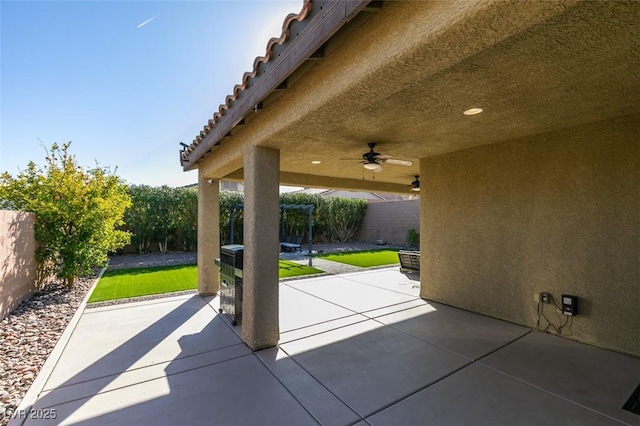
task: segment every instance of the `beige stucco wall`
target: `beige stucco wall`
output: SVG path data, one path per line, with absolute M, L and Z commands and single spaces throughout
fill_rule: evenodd
M 36 265 L 35 256 L 36 242 L 34 236 L 34 230 L 35 216 L 30 213 L 4 210 L 0 210 L 0 318 L 3 318 L 23 300 L 36 290 Z
M 421 267 L 422 296 L 427 298 L 528 326 L 534 326 L 536 313 L 535 292 L 548 291 L 559 301 L 561 293 L 579 296 L 579 313 L 563 331 L 563 335 L 584 342 L 640 356 L 640 173 L 639 154 L 640 116 L 632 115 L 555 132 L 421 160 Z M 545 305 L 545 313 L 557 326 L 565 320 L 549 305 Z

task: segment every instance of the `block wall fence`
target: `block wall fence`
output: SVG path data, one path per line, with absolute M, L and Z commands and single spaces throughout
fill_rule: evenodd
M 0 314 L 0 318 L 4 318 L 23 300 L 31 295 L 38 289 L 37 280 L 37 265 L 35 257 L 35 252 L 37 245 L 34 235 L 34 229 L 35 217 L 32 213 L 15 211 L 0 210 Z
M 355 241 L 359 241 L 374 242 L 378 240 L 385 240 L 388 244 L 399 245 L 407 245 L 407 235 L 409 230 L 413 229 L 418 233 L 420 229 L 420 199 L 413 199 L 411 200 L 403 200 L 369 201 L 365 216 L 362 223 L 361 228 L 354 238 Z

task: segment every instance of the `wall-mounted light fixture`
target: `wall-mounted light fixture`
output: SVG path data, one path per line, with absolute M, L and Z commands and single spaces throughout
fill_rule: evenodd
M 415 180 L 411 183 L 411 187 L 412 191 L 420 192 L 420 186 L 419 175 L 415 175 Z

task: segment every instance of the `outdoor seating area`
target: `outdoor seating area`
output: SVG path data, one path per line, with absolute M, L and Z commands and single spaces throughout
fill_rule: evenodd
M 280 340 L 278 346 L 253 353 L 240 339 L 242 324 L 232 327 L 227 316 L 218 314 L 219 298 L 190 295 L 85 310 L 37 396 L 33 410 L 55 410 L 56 419 L 27 419 L 23 424 L 126 424 L 151 425 L 200 424 L 322 425 L 521 424 L 637 424 L 638 416 L 621 408 L 640 381 L 640 359 L 589 346 L 527 328 L 418 298 L 419 282 L 392 268 L 299 280 L 280 283 Z
M 412 251 L 402 250 L 398 252 L 398 256 L 400 263 L 400 267 L 402 272 L 420 272 L 420 251 Z

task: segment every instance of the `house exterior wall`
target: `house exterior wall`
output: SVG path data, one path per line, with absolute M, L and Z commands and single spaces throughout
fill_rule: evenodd
M 9 313 L 22 301 L 37 290 L 36 279 L 37 270 L 35 256 L 35 251 L 37 246 L 34 235 L 35 216 L 31 213 L 16 211 L 0 210 L 0 318 L 4 318 Z
M 528 326 L 534 326 L 536 315 L 535 293 L 546 291 L 559 301 L 562 294 L 578 295 L 578 312 L 561 331 L 564 336 L 587 343 L 640 356 L 640 258 L 640 176 L 639 153 L 640 115 L 632 115 L 560 131 L 462 151 L 421 160 L 421 271 L 422 297 Z M 544 313 L 557 327 L 567 320 L 552 304 L 545 304 Z
M 385 240 L 387 243 L 395 245 L 406 245 L 408 230 L 413 229 L 418 233 L 420 229 L 420 199 L 414 199 L 412 200 L 400 200 L 378 201 L 368 203 L 366 213 L 359 231 L 355 239 L 359 241 L 373 242 L 379 240 Z

